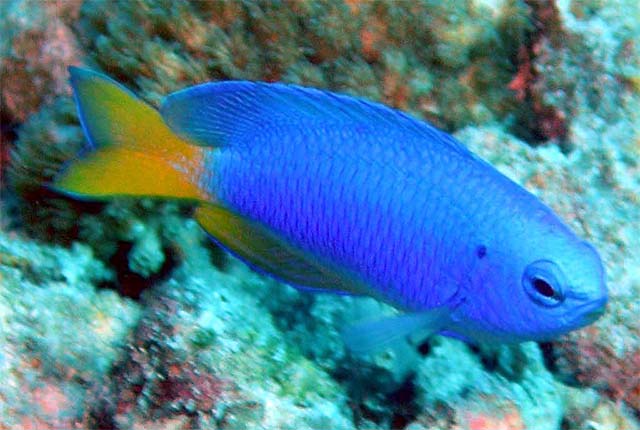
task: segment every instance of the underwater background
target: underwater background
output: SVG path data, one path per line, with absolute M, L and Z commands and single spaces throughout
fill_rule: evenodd
M 474 430 L 557 429 L 640 429 L 640 49 L 640 4 L 635 0 L 302 1 L 0 0 L 1 146 L 0 157 L 0 429 L 470 429 Z M 303 293 L 257 274 L 213 245 L 192 218 L 189 205 L 148 199 L 78 202 L 43 187 L 82 147 L 85 141 L 71 96 L 66 66 L 81 64 L 112 76 L 156 106 L 164 95 L 193 84 L 213 80 L 240 79 L 278 81 L 325 88 L 386 103 L 451 132 L 468 147 L 546 202 L 578 233 L 597 247 L 606 265 L 610 298 L 607 313 L 593 325 L 549 343 L 474 346 L 438 335 L 416 348 L 390 349 L 367 358 L 347 353 L 339 332 L 363 315 L 388 313 L 391 309 L 372 299 Z

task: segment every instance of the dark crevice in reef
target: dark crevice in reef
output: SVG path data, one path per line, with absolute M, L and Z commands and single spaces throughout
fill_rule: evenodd
M 395 429 L 403 429 L 408 425 L 415 420 L 419 409 L 416 403 L 416 391 L 413 377 L 407 379 L 403 385 L 397 390 L 388 395 L 388 400 L 393 406 L 394 413 L 391 420 L 391 424 L 390 428 Z
M 487 372 L 492 373 L 496 372 L 499 368 L 499 361 L 498 357 L 496 353 L 489 353 L 483 352 L 479 350 L 473 350 L 478 355 L 479 355 L 481 363 L 483 367 Z
M 78 221 L 80 217 L 99 214 L 104 209 L 105 203 L 101 202 L 77 200 L 64 196 L 44 185 L 26 190 L 16 191 L 17 201 L 18 223 L 30 237 L 50 243 L 69 247 L 74 241 L 78 240 L 80 227 Z M 10 183 L 10 188 L 14 185 Z
M 535 146 L 549 140 L 558 140 L 561 145 L 566 138 L 568 130 L 567 121 L 568 114 L 560 107 L 547 104 L 544 99 L 544 95 L 549 90 L 546 76 L 540 73 L 536 64 L 536 58 L 544 54 L 548 44 L 553 50 L 560 50 L 564 48 L 566 34 L 563 30 L 558 9 L 554 0 L 525 0 L 526 4 L 530 7 L 532 28 L 526 38 L 526 42 L 520 46 L 512 59 L 517 71 L 508 88 L 515 91 L 517 100 L 524 105 L 514 112 L 516 117 L 511 131 L 517 136 Z
M 501 375 L 509 381 L 518 382 L 522 381 L 525 370 L 529 362 L 525 352 L 517 345 L 503 345 L 497 346 L 485 344 L 480 346 L 468 345 L 470 351 L 477 356 L 484 369 L 490 373 L 496 373 Z
M 543 342 L 538 344 L 543 354 L 543 359 L 545 367 L 552 373 L 558 373 L 558 366 L 557 366 L 553 343 L 549 342 Z
M 385 393 L 384 387 L 386 384 L 382 381 L 371 378 L 371 369 L 360 367 L 358 372 L 354 375 L 352 367 L 347 373 L 339 374 L 334 374 L 334 379 L 339 383 L 347 386 L 351 401 L 350 403 L 357 429 L 368 423 L 374 423 L 379 426 L 394 429 L 403 429 L 415 420 L 419 412 L 416 396 L 415 374 L 408 375 L 400 386 L 393 391 Z
M 429 338 L 418 345 L 417 349 L 419 354 L 424 357 L 428 356 L 432 350 L 432 346 Z
M 566 385 L 571 387 L 578 388 L 584 387 L 584 384 L 576 379 L 576 374 L 567 370 L 563 364 L 561 357 L 560 359 L 554 343 L 549 342 L 538 343 L 543 356 L 543 361 L 546 369 L 555 376 L 554 378 Z
M 115 268 L 116 272 L 116 277 L 115 290 L 122 296 L 138 300 L 142 292 L 149 287 L 155 284 L 167 279 L 178 261 L 178 257 L 171 248 L 164 248 L 165 261 L 158 272 L 148 277 L 142 276 L 130 270 L 128 263 L 128 256 L 133 246 L 131 242 L 120 242 L 117 247 L 117 252 L 109 259 L 109 267 Z
M 17 129 L 19 124 L 11 117 L 7 113 L 5 109 L 0 108 L 0 193 L 6 185 L 6 181 L 4 180 L 6 173 L 5 169 L 10 160 L 10 154 L 17 136 Z
M 210 259 L 211 264 L 219 270 L 224 271 L 228 268 L 229 260 L 230 262 L 229 254 L 221 247 L 215 244 L 207 238 L 208 242 L 206 245 L 209 251 Z

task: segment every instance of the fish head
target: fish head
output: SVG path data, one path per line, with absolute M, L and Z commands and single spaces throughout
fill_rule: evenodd
M 458 320 L 464 320 L 459 334 L 482 341 L 498 341 L 512 343 L 532 340 L 539 341 L 551 340 L 568 332 L 591 324 L 604 313 L 608 299 L 605 270 L 601 258 L 594 247 L 578 237 L 556 217 L 542 219 L 520 220 L 517 230 L 512 229 L 492 244 L 494 250 L 488 249 L 485 267 L 481 274 L 475 273 L 477 279 L 470 295 L 458 311 Z
M 573 237 L 548 237 L 547 240 L 552 244 L 543 256 L 535 252 L 534 255 L 522 270 L 521 287 L 525 294 L 523 306 L 534 318 L 528 322 L 537 329 L 530 334 L 536 340 L 549 340 L 565 333 L 591 324 L 604 313 L 608 299 L 604 268 L 599 255 L 592 245 Z

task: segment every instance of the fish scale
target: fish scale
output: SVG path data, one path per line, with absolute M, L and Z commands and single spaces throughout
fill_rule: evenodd
M 238 164 L 225 165 L 225 148 L 214 165 L 221 170 L 219 188 L 211 191 L 237 212 L 252 219 L 258 219 L 298 243 L 303 243 L 310 252 L 317 252 L 360 273 L 364 273 L 389 300 L 397 300 L 397 305 L 413 309 L 428 308 L 434 302 L 443 302 L 437 291 L 428 292 L 433 286 L 421 282 L 434 276 L 422 275 L 438 264 L 426 264 L 409 271 L 398 256 L 419 253 L 423 250 L 435 249 L 431 257 L 418 255 L 427 263 L 437 257 L 446 258 L 447 228 L 437 228 L 441 217 L 426 212 L 433 206 L 427 202 L 422 206 L 411 204 L 419 190 L 424 196 L 420 201 L 428 200 L 436 191 L 425 182 L 418 188 L 412 185 L 410 194 L 403 185 L 424 175 L 426 163 L 412 162 L 407 165 L 384 165 L 376 154 L 394 151 L 393 145 L 378 136 L 363 135 L 358 137 L 358 146 L 370 148 L 371 156 L 357 157 L 357 148 L 348 148 L 355 151 L 346 154 L 347 149 L 332 151 L 333 134 L 328 135 L 327 142 L 314 142 L 321 149 L 310 167 L 305 158 L 297 155 L 298 151 L 309 152 L 301 138 L 297 141 L 290 133 L 286 140 L 272 132 L 269 141 L 250 146 Z M 439 231 L 444 237 L 429 244 L 423 241 L 411 242 L 411 238 L 421 236 L 414 230 L 415 224 L 407 221 L 418 218 L 417 212 L 423 213 L 422 219 L 430 219 L 433 226 L 428 230 Z M 343 235 L 332 221 L 337 213 L 325 209 L 337 206 L 343 207 L 342 213 L 352 212 L 357 215 L 348 228 L 350 235 Z M 312 203 L 299 205 L 296 201 L 296 190 L 288 194 L 288 182 L 303 183 L 302 188 L 308 191 L 303 201 Z M 282 157 L 267 159 L 265 152 L 279 145 L 294 149 Z M 353 171 L 353 187 L 340 176 L 331 174 L 334 170 Z M 250 205 L 251 196 L 261 196 Z M 409 243 L 415 243 L 418 248 L 408 249 Z M 375 228 L 363 230 L 359 227 L 368 225 Z M 241 165 L 251 165 L 253 169 L 242 169 Z M 352 131 L 337 134 L 354 136 Z M 278 176 L 277 182 L 265 179 Z M 422 302 L 413 302 L 412 297 L 419 298 Z M 414 161 L 418 157 L 406 157 Z M 303 176 L 301 170 L 310 173 Z M 440 211 L 446 215 L 446 207 Z M 376 175 L 373 181 L 369 175 Z

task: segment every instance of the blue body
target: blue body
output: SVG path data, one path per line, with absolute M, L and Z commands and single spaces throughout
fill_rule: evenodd
M 254 135 L 249 146 L 239 145 L 216 152 L 209 161 L 216 180 L 209 184 L 210 191 L 238 213 L 266 224 L 305 250 L 322 256 L 358 274 L 377 292 L 393 304 L 406 310 L 419 311 L 446 303 L 461 286 L 469 287 L 469 275 L 478 263 L 477 247 L 489 245 L 496 232 L 500 207 L 526 204 L 545 210 L 539 202 L 480 160 L 440 141 L 445 136 L 433 130 L 433 135 L 421 139 L 400 129 L 368 129 L 346 124 L 340 127 L 327 128 L 320 134 L 309 136 L 308 130 L 292 126 L 276 133 Z
M 244 82 L 227 82 L 193 87 L 168 96 L 160 110 L 165 121 L 178 135 L 196 144 L 210 148 L 199 183 L 225 207 L 269 231 L 347 277 L 346 283 L 362 286 L 355 290 L 373 295 L 411 313 L 426 313 L 435 309 L 447 309 L 447 321 L 441 321 L 437 331 L 480 340 L 514 341 L 550 338 L 593 321 L 603 311 L 607 298 L 604 270 L 597 252 L 572 232 L 545 204 L 470 152 L 449 135 L 393 109 L 358 99 L 302 87 Z

